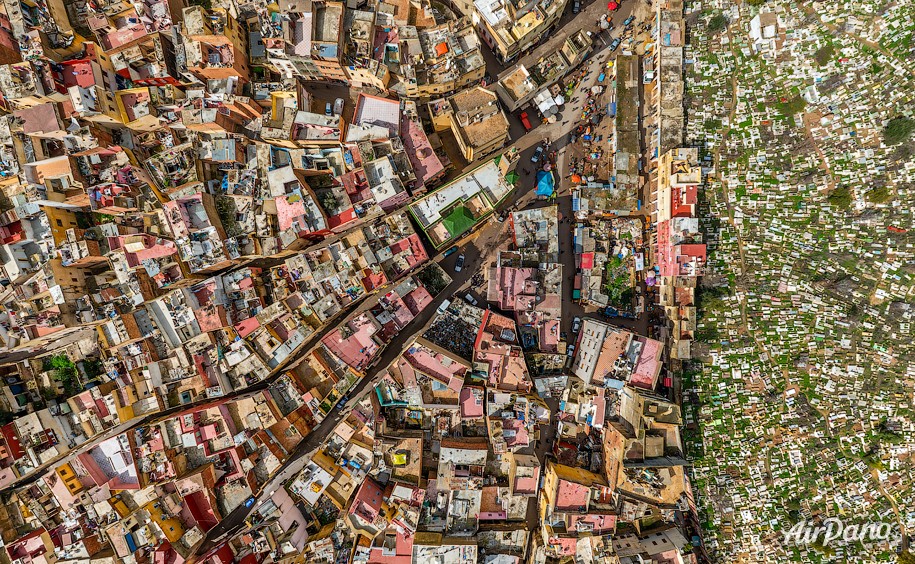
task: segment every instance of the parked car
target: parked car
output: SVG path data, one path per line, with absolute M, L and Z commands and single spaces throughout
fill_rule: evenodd
M 573 14 L 576 14 L 580 12 L 581 5 L 580 4 L 580 0 L 573 0 L 573 9 L 572 7 Z
M 465 300 L 472 305 L 477 306 L 478 304 L 478 300 L 471 295 L 472 294 L 468 293 L 465 296 Z
M 447 257 L 454 253 L 458 251 L 459 247 L 455 245 L 443 252 L 443 257 Z
M 445 312 L 452 302 L 446 298 L 440 305 L 437 309 L 437 313 L 441 314 Z
M 325 115 L 329 116 L 333 114 L 332 108 L 332 104 L 329 102 L 326 103 L 325 111 Z
M 567 355 L 570 359 L 574 357 L 575 349 L 575 345 L 573 344 L 574 345 L 569 345 L 567 348 Z
M 455 264 L 454 271 L 459 273 L 462 269 L 465 261 L 465 256 L 463 253 L 459 255 Z
M 246 508 L 248 508 L 252 507 L 256 500 L 255 496 L 250 496 L 245 500 L 244 504 Z
M 543 147 L 542 146 L 538 146 L 535 151 L 531 158 L 531 162 L 534 163 L 540 162 L 539 161 L 544 151 Z
M 529 131 L 533 128 L 529 119 L 528 113 L 525 111 L 520 113 L 520 120 L 527 131 Z
M 635 16 L 630 15 L 624 22 L 623 24 L 624 26 L 628 26 L 634 21 L 635 17 Z
M 345 103 L 343 98 L 337 98 L 334 103 L 333 111 L 334 115 L 342 115 Z
M 609 49 L 611 52 L 616 50 L 621 42 L 620 38 L 617 38 L 613 40 L 609 46 Z
M 582 325 L 582 321 L 581 318 L 576 316 L 573 320 L 572 327 L 572 332 L 576 334 L 580 331 Z

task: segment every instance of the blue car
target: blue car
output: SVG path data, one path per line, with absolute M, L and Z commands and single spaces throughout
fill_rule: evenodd
M 609 46 L 609 51 L 613 51 L 617 49 L 621 41 L 619 38 L 617 38 L 613 40 Z
M 252 507 L 256 500 L 255 496 L 251 496 L 245 500 L 244 504 L 246 508 L 248 508 Z
M 531 162 L 533 163 L 537 163 L 540 159 L 544 151 L 543 147 L 542 146 L 538 146 L 535 151 L 531 158 Z
M 635 18 L 634 16 L 630 16 L 624 21 L 623 25 L 625 26 L 629 26 L 634 20 Z

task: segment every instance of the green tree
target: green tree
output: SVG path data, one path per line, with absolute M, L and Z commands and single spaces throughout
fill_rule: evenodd
M 815 60 L 819 66 L 823 66 L 827 64 L 832 58 L 835 53 L 835 47 L 831 44 L 826 44 L 817 50 L 814 55 Z
M 708 26 L 709 31 L 716 33 L 725 29 L 728 23 L 726 18 L 723 14 L 719 13 L 710 19 Z
M 104 365 L 101 359 L 92 358 L 94 359 L 87 359 L 83 361 L 83 368 L 87 376 L 92 380 L 94 380 L 104 372 Z
M 888 201 L 891 197 L 891 193 L 888 187 L 884 186 L 880 186 L 869 191 L 865 196 L 867 200 L 873 203 L 884 203 Z
M 442 268 L 435 263 L 431 263 L 417 274 L 417 278 L 430 293 L 434 296 L 444 290 L 450 282 L 449 278 Z
M 766 0 L 746 0 L 746 3 L 751 6 L 760 6 L 764 4 Z
M 337 209 L 339 205 L 338 201 L 332 191 L 327 190 L 319 193 L 318 194 L 319 203 L 324 210 L 330 214 L 334 213 Z
M 66 354 L 59 354 L 52 357 L 46 361 L 45 368 L 54 372 L 54 378 L 60 382 L 64 389 L 65 395 L 72 396 L 81 391 L 81 385 L 79 379 L 79 374 L 75 364 Z
M 915 120 L 902 116 L 898 116 L 890 120 L 885 127 L 884 132 L 884 140 L 889 145 L 896 145 L 908 139 L 915 130 Z
M 852 199 L 850 188 L 847 186 L 839 186 L 831 192 L 827 198 L 830 204 L 840 209 L 846 209 L 851 205 Z

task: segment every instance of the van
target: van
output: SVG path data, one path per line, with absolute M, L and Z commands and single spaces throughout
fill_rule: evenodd
M 330 116 L 332 115 L 332 106 L 330 102 L 327 102 L 326 104 L 325 111 L 325 115 Z
M 446 298 L 438 308 L 437 311 L 438 315 L 443 313 L 447 310 L 451 303 L 451 301 L 447 299 Z
M 334 103 L 333 112 L 336 115 L 342 115 L 344 107 L 344 98 L 337 98 Z

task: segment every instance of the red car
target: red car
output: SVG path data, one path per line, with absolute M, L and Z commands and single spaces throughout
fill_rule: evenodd
M 521 112 L 520 116 L 519 116 L 522 123 L 526 130 L 526 131 L 530 131 L 532 128 L 527 112 Z

